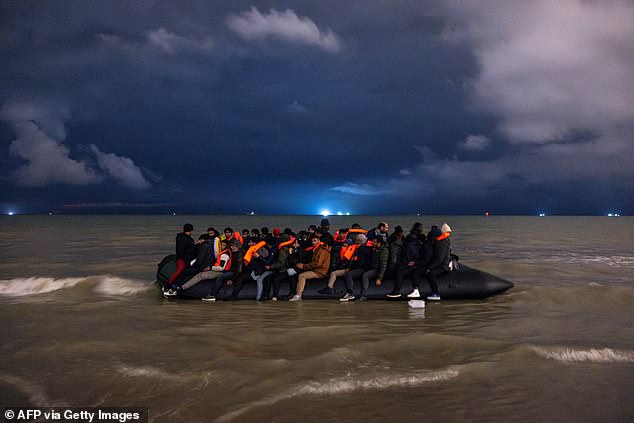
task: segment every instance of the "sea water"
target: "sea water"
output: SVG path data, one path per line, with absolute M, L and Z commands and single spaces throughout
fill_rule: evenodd
M 278 227 L 299 230 L 320 222 L 319 216 L 0 216 L 0 316 L 1 322 L 0 405 L 148 407 L 153 422 L 444 421 L 634 422 L 634 219 L 630 217 L 330 216 L 332 230 L 357 222 L 369 229 L 384 219 L 407 230 L 418 220 L 426 226 L 448 222 L 453 229 L 452 247 L 463 263 L 515 282 L 514 289 L 486 300 L 429 302 L 424 309 L 408 307 L 407 302 L 372 301 L 361 303 L 322 300 L 297 303 L 241 301 L 213 303 L 162 299 L 153 281 L 159 259 L 173 251 L 175 235 L 186 221 L 195 225 L 195 236 L 207 229 Z

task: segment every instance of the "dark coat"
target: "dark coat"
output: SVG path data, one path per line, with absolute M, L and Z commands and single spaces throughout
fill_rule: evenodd
M 449 265 L 451 258 L 451 254 L 450 241 L 449 237 L 439 240 L 434 241 L 433 248 L 433 258 L 429 266 L 430 270 L 441 269 L 447 271 L 449 270 Z
M 176 246 L 175 250 L 176 254 L 176 258 L 184 261 L 189 264 L 196 256 L 195 244 L 193 238 L 185 233 L 183 232 L 177 234 L 176 239 Z

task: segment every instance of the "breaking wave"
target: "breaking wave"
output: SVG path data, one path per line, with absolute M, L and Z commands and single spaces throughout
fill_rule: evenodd
M 535 352 L 542 357 L 568 363 L 586 362 L 597 363 L 634 363 L 634 352 L 630 351 L 621 351 L 608 348 L 583 350 L 576 350 L 567 348 L 551 349 L 547 349 L 539 347 L 532 347 Z
M 430 383 L 440 382 L 455 378 L 458 374 L 457 370 L 450 369 L 439 371 L 422 371 L 397 375 L 388 375 L 369 378 L 358 378 L 351 376 L 340 378 L 334 378 L 323 382 L 313 381 L 296 386 L 280 394 L 249 403 L 235 410 L 218 417 L 215 421 L 220 423 L 230 421 L 256 408 L 269 405 L 301 395 L 334 395 L 344 393 L 349 393 L 361 390 L 380 390 L 397 386 L 408 387 L 414 387 Z
M 88 285 L 98 294 L 113 296 L 125 296 L 137 294 L 146 291 L 152 287 L 148 284 L 137 280 L 131 280 L 107 275 L 105 276 L 96 276 L 64 278 L 38 277 L 18 278 L 0 281 L 0 295 L 8 297 L 19 297 L 34 296 L 64 290 L 72 289 L 80 285 Z

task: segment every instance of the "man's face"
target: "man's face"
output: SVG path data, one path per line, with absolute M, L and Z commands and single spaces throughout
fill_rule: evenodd
M 389 228 L 387 224 L 379 228 L 380 232 L 384 233 L 388 233 Z
M 313 246 L 317 245 L 320 241 L 319 238 L 313 238 L 311 241 Z
M 233 233 L 232 231 L 225 231 L 225 237 L 228 239 L 232 237 Z

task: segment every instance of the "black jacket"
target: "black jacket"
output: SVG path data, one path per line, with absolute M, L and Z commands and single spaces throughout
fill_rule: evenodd
M 439 240 L 434 241 L 433 250 L 433 258 L 429 266 L 430 270 L 438 269 L 449 270 L 449 263 L 451 259 L 450 239 L 448 237 L 438 241 Z
M 214 265 L 215 259 L 214 250 L 212 242 L 207 241 L 199 245 L 198 249 L 198 253 L 195 261 L 192 265 L 193 268 L 197 268 L 199 271 L 203 271 L 206 267 Z
M 185 261 L 189 264 L 195 257 L 196 259 L 195 244 L 193 238 L 185 233 L 183 232 L 177 234 L 176 239 L 176 258 Z

